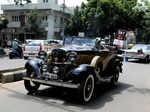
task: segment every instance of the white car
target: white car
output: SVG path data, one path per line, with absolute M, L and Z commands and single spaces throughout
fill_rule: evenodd
M 43 50 L 46 51 L 48 50 L 48 41 L 46 40 L 31 40 L 31 41 L 27 43 L 24 45 L 24 49 L 23 53 L 24 55 L 24 59 L 28 59 L 28 57 L 34 57 L 38 56 L 38 52 Z
M 125 51 L 125 56 L 130 59 L 140 59 L 145 60 L 146 63 L 148 63 L 150 59 L 150 45 L 149 44 L 145 45 L 147 44 L 138 44 L 134 45 L 131 49 L 127 50 L 123 50 Z

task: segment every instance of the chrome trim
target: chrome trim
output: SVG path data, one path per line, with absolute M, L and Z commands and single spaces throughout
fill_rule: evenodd
M 53 86 L 56 86 L 63 87 L 76 89 L 79 88 L 80 84 L 74 84 L 66 82 L 50 81 L 50 80 L 45 81 L 47 80 L 35 79 L 36 78 L 23 77 L 23 80 L 26 80 L 38 82 L 42 84 Z

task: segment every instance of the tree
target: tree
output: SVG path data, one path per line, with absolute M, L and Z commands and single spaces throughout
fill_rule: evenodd
M 143 19 L 144 11 L 139 9 L 140 8 L 136 8 L 137 4 L 137 0 L 88 0 L 88 3 L 86 4 L 82 3 L 81 8 L 80 10 L 75 9 L 75 12 L 71 19 L 70 18 L 67 24 L 66 29 L 68 28 L 69 29 L 68 32 L 74 32 L 74 34 L 78 34 L 77 33 L 82 31 L 86 32 L 86 35 L 100 36 L 107 35 L 112 35 L 113 33 L 118 31 L 118 29 L 130 30 L 134 30 L 138 27 L 142 27 L 142 25 L 141 20 Z M 78 19 L 75 18 L 79 17 L 78 18 Z M 79 27 L 76 26 L 80 25 L 79 26 Z M 76 20 L 81 20 L 79 21 Z
M 5 18 L 1 16 L 0 17 L 0 31 L 5 28 L 7 28 L 8 20 Z
M 147 0 L 142 0 L 140 1 L 144 3 L 144 8 L 143 5 L 141 9 L 144 10 L 145 13 L 142 20 L 142 24 L 143 26 L 142 27 L 137 29 L 137 39 L 136 37 L 137 42 L 150 43 L 150 2 Z
M 26 2 L 26 4 L 31 3 L 31 0 L 14 0 L 15 4 L 18 5 L 23 5 L 23 2 Z
M 43 36 L 45 32 L 44 26 L 43 28 L 42 25 L 42 20 L 40 14 L 38 13 L 38 9 L 36 8 L 32 10 L 31 11 L 28 15 L 27 14 L 28 18 L 27 21 L 24 27 L 24 28 L 26 32 L 30 32 L 34 33 L 37 37 L 37 38 Z

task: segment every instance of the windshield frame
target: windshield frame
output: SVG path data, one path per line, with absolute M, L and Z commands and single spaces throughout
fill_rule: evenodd
M 65 46 L 90 46 L 94 47 L 95 45 L 96 39 L 95 38 L 87 37 L 79 37 L 75 36 L 77 37 L 74 36 L 73 37 L 69 37 L 65 38 L 64 45 Z

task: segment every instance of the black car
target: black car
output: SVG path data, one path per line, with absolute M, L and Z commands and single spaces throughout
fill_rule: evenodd
M 77 90 L 80 97 L 80 100 L 84 102 L 89 102 L 91 99 L 93 95 L 93 91 L 95 90 L 95 85 L 101 81 L 110 80 L 110 81 L 112 85 L 116 85 L 118 81 L 120 71 L 121 73 L 122 71 L 122 60 L 117 54 L 115 51 L 111 51 L 102 46 L 97 48 L 97 43 L 95 38 L 81 37 L 67 37 L 64 42 L 64 46 L 61 48 L 53 49 L 51 53 L 49 54 L 43 51 L 39 52 L 39 58 L 37 58 L 30 60 L 25 64 L 25 68 L 27 69 L 26 76 L 23 78 L 25 87 L 30 93 L 33 93 L 37 91 L 40 85 L 40 84 L 58 87 L 68 88 Z

